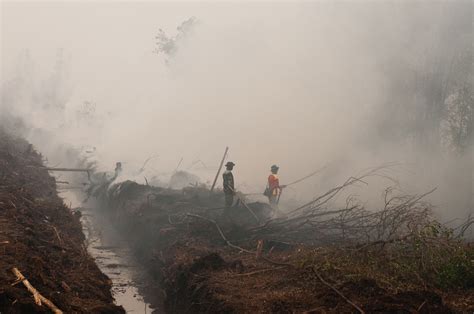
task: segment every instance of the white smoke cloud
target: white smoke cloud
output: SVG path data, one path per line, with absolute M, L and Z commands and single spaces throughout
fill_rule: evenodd
M 472 154 L 456 157 L 444 154 L 437 148 L 420 147 L 419 141 L 398 131 L 410 128 L 411 119 L 425 110 L 430 103 L 414 86 L 414 71 L 421 76 L 434 72 L 433 65 L 445 66 L 466 49 L 466 38 L 473 38 L 466 10 L 473 6 L 469 1 L 452 3 L 363 3 L 304 2 L 288 3 L 103 3 L 2 3 L 2 108 L 23 117 L 34 129 L 29 135 L 30 139 L 53 160 L 55 148 L 62 142 L 79 147 L 97 147 L 96 156 L 102 169 L 112 169 L 115 162 L 121 160 L 131 177 L 146 158 L 156 154 L 161 155 L 149 165 L 153 173 L 170 173 L 182 157 L 184 170 L 199 159 L 206 165 L 197 172 L 204 181 L 211 181 L 225 146 L 230 146 L 230 159 L 236 163 L 235 173 L 238 187 L 247 192 L 263 191 L 270 164 L 280 164 L 282 182 L 294 180 L 326 164 L 330 165 L 325 173 L 288 191 L 291 196 L 308 198 L 364 168 L 390 161 L 402 162 L 405 170 L 396 173 L 402 186 L 419 193 L 439 185 L 433 198 L 442 212 L 462 216 L 472 208 Z M 166 55 L 153 53 L 159 28 L 173 43 L 172 53 Z M 184 37 L 176 27 L 191 17 L 197 18 Z M 366 189 L 377 196 L 389 182 L 373 184 Z M 62 49 L 63 63 L 58 71 L 58 49 Z M 18 55 L 29 50 L 30 58 L 22 57 L 18 68 Z M 460 80 L 473 76 L 470 70 Z M 57 107 L 47 104 L 57 99 Z M 95 112 L 87 114 L 87 106 Z

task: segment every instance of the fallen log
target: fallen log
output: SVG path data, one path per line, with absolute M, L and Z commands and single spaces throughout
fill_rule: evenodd
M 53 171 L 70 172 L 88 172 L 93 170 L 94 169 L 84 168 L 65 168 L 47 167 L 40 167 L 49 171 Z
M 91 172 L 93 172 L 93 169 L 85 168 L 65 168 L 47 167 L 40 167 L 47 170 L 47 171 L 51 171 L 70 172 L 83 172 L 87 173 L 87 175 L 90 182 L 91 179 Z
M 31 284 L 15 266 L 12 270 L 12 271 L 15 275 L 16 276 L 18 281 L 21 281 L 28 291 L 32 294 L 36 304 L 40 306 L 44 303 L 53 313 L 58 314 L 62 314 L 63 312 L 58 308 L 48 299 L 41 295 Z

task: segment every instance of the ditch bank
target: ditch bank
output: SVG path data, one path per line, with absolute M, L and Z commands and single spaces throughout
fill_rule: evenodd
M 81 213 L 81 221 L 86 239 L 87 250 L 94 259 L 100 270 L 110 278 L 112 282 L 112 292 L 116 304 L 122 306 L 127 313 L 152 313 L 153 310 L 148 303 L 144 299 L 142 295 L 142 291 L 149 291 L 152 286 L 148 285 L 147 275 L 142 271 L 141 265 L 135 259 L 123 237 L 117 233 L 107 220 L 97 215 L 97 211 L 92 208 L 78 208 Z
M 211 192 L 205 187 L 195 186 L 186 188 L 181 191 L 142 185 L 129 181 L 110 186 L 98 186 L 91 190 L 99 204 L 100 211 L 119 232 L 126 236 L 129 247 L 149 277 L 161 290 L 160 298 L 164 299 L 164 310 L 169 313 L 292 313 L 296 312 L 321 313 L 361 312 L 420 313 L 456 313 L 474 310 L 474 286 L 464 279 L 473 277 L 473 271 L 462 267 L 471 265 L 474 254 L 474 247 L 457 242 L 452 245 L 463 248 L 450 253 L 464 256 L 459 260 L 447 260 L 445 265 L 436 265 L 439 272 L 454 267 L 461 277 L 462 285 L 456 286 L 456 280 L 449 281 L 451 286 L 440 286 L 432 277 L 427 265 L 420 264 L 419 256 L 408 257 L 396 256 L 400 252 L 412 252 L 411 244 L 390 248 L 371 245 L 367 248 L 305 245 L 294 241 L 289 243 L 263 236 L 253 238 L 248 236 L 255 227 L 265 225 L 272 215 L 272 210 L 267 204 L 240 202 L 225 215 L 222 205 L 224 201 L 222 192 Z M 421 256 L 427 253 L 418 249 Z
M 56 191 L 56 182 L 43 167 L 42 156 L 34 150 L 32 146 L 22 139 L 11 136 L 0 129 L 0 313 L 49 313 L 50 309 L 45 301 L 35 302 L 33 295 L 24 284 L 25 280 L 19 280 L 11 269 L 16 268 L 39 294 L 50 301 L 62 312 L 89 313 L 124 313 L 123 308 L 115 305 L 111 292 L 111 280 L 102 273 L 88 253 L 84 245 L 85 239 L 80 221 L 80 213 L 66 207 Z
M 150 279 L 161 292 L 159 298 L 163 302 L 157 305 L 169 313 L 200 311 L 192 305 L 197 297 L 200 301 L 211 298 L 211 294 L 202 295 L 204 290 L 190 298 L 187 294 L 188 266 L 195 273 L 211 269 L 221 269 L 224 265 L 238 271 L 243 265 L 239 259 L 226 263 L 221 256 L 227 256 L 232 260 L 236 252 L 226 247 L 226 242 L 209 219 L 223 227 L 221 231 L 234 240 L 248 227 L 257 225 L 257 219 L 262 221 L 271 215 L 271 207 L 261 203 L 239 204 L 226 215 L 222 214 L 224 199 L 221 191 L 212 193 L 206 188 L 198 186 L 177 190 L 141 185 L 131 181 L 126 181 L 106 188 L 98 186 L 90 191 L 96 196 L 94 208 L 100 208 L 100 213 L 120 234 L 124 235 L 134 256 L 141 264 Z M 188 221 L 191 214 L 201 218 Z M 143 293 L 147 301 L 147 292 Z

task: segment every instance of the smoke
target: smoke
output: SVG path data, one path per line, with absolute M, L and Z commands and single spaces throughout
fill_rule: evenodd
M 411 192 L 423 192 L 437 185 L 438 189 L 432 197 L 444 217 L 464 217 L 473 207 L 473 144 L 469 136 L 462 153 L 451 153 L 443 143 L 440 128 L 446 122 L 445 101 L 463 87 L 472 85 L 472 1 L 436 2 L 327 2 L 251 3 L 58 3 L 2 3 L 2 112 L 22 117 L 26 136 L 53 162 L 69 165 L 63 154 L 65 144 L 93 151 L 100 168 L 112 170 L 116 161 L 123 161 L 125 177 L 143 181 L 143 174 L 137 171 L 149 156 L 160 155 L 148 164 L 148 175 L 169 175 L 183 158 L 181 169 L 197 173 L 204 182 L 212 180 L 225 147 L 230 146 L 229 159 L 236 163 L 235 174 L 238 188 L 247 193 L 262 193 L 270 165 L 279 164 L 282 183 L 295 180 L 324 165 L 328 166 L 323 174 L 289 189 L 286 196 L 301 199 L 310 198 L 364 168 L 392 160 L 403 164 L 394 174 L 403 188 Z M 358 193 L 367 198 L 377 197 L 390 182 L 377 180 Z

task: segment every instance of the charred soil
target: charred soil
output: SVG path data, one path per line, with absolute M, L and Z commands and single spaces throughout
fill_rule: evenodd
M 51 301 L 63 312 L 88 313 L 124 313 L 123 309 L 113 304 L 113 298 L 110 291 L 111 282 L 98 268 L 83 246 L 84 239 L 78 213 L 70 210 L 57 195 L 55 181 L 43 167 L 42 156 L 35 151 L 31 145 L 21 139 L 13 137 L 0 130 L 0 313 L 47 313 L 51 311 L 44 304 L 40 306 L 35 303 L 33 296 L 12 272 L 12 268 L 17 268 L 40 294 Z
M 291 313 L 297 312 L 322 313 L 364 312 L 369 313 L 452 313 L 474 311 L 474 288 L 470 282 L 473 275 L 471 267 L 474 255 L 473 247 L 465 243 L 431 237 L 429 247 L 436 247 L 438 241 L 445 241 L 440 255 L 462 256 L 459 260 L 450 258 L 431 262 L 422 255 L 433 250 L 423 251 L 424 242 L 396 241 L 365 246 L 313 245 L 282 241 L 263 236 L 248 237 L 255 229 L 265 225 L 272 210 L 266 204 L 258 203 L 249 204 L 241 203 L 225 214 L 219 205 L 224 203 L 223 194 L 213 193 L 202 187 L 192 187 L 179 191 L 142 185 L 128 181 L 99 190 L 108 192 L 98 194 L 102 211 L 122 233 L 127 234 L 131 247 L 152 279 L 163 288 L 166 310 L 170 313 Z M 441 276 L 448 269 L 449 276 Z M 264 241 L 259 249 L 259 239 Z

